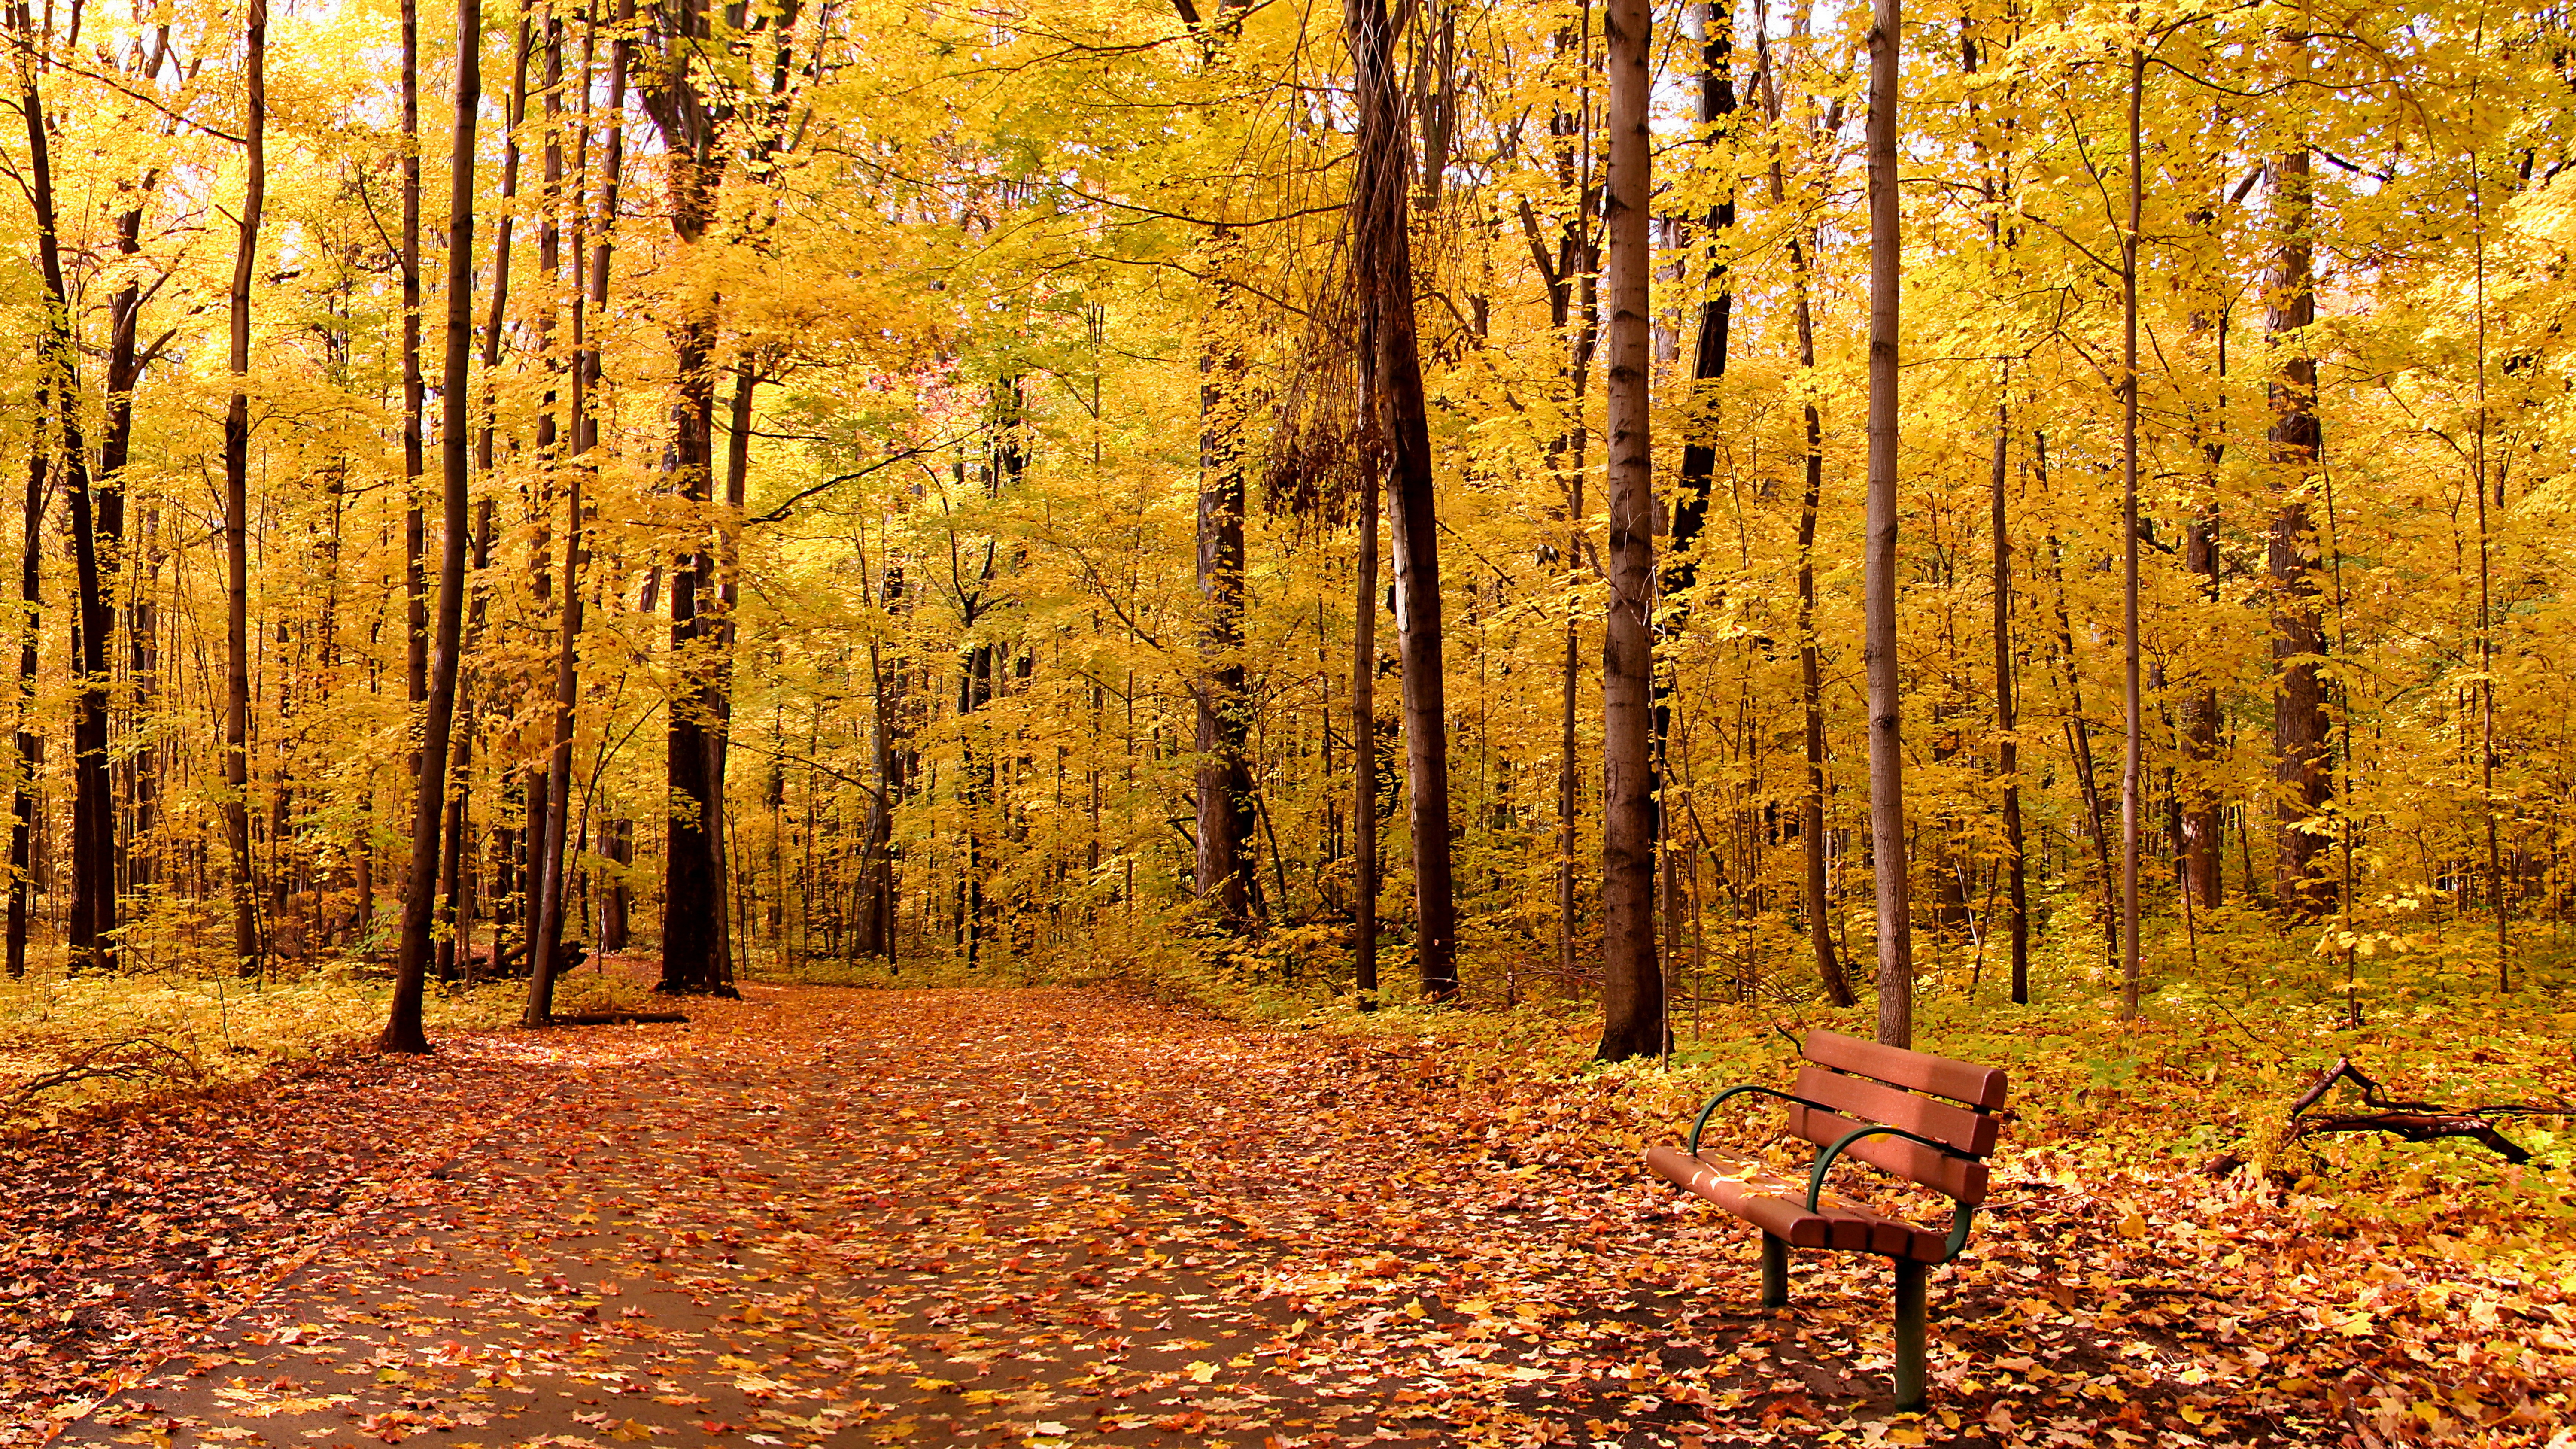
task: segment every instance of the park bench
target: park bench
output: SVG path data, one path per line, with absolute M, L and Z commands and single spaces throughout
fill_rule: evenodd
M 1985 1159 L 1995 1148 L 2006 1087 L 2003 1071 L 1819 1030 L 1808 1033 L 1800 1049 L 1805 1061 L 1790 1092 L 1751 1084 L 1722 1091 L 1699 1112 L 1685 1147 L 1658 1146 L 1647 1154 L 1654 1171 L 1763 1230 L 1762 1305 L 1771 1309 L 1787 1305 L 1787 1251 L 1792 1247 L 1887 1256 L 1894 1264 L 1896 1309 L 1895 1401 L 1899 1409 L 1919 1408 L 1925 1393 L 1925 1272 L 1958 1256 L 1990 1179 Z M 1820 1148 L 1804 1187 L 1774 1177 L 1757 1162 L 1700 1151 L 1701 1135 L 1719 1106 L 1744 1094 L 1778 1098 L 1788 1103 L 1787 1132 Z M 1946 1234 L 1827 1195 L 1823 1187 L 1836 1160 L 1848 1156 L 1951 1198 L 1956 1208 Z

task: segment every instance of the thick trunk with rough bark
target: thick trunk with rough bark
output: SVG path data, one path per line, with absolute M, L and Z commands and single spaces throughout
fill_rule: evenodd
M 723 709 L 721 677 L 713 665 L 716 556 L 703 535 L 671 572 L 671 644 L 683 682 L 670 701 L 665 762 L 671 808 L 666 839 L 663 960 L 659 991 L 734 995 L 728 958 L 722 849 L 723 809 L 717 749 Z M 676 239 L 684 253 L 698 246 L 711 222 L 723 165 L 722 129 L 730 111 L 700 92 L 695 59 L 711 36 L 711 19 L 703 0 L 686 0 L 661 18 L 668 29 L 643 86 L 643 101 L 662 133 L 669 160 L 671 218 Z M 673 326 L 677 403 L 667 470 L 676 493 L 704 524 L 712 521 L 715 372 L 719 298 L 695 300 Z
M 1368 323 L 1365 349 L 1389 482 L 1391 539 L 1396 585 L 1408 799 L 1414 858 L 1416 955 L 1421 993 L 1428 1000 L 1444 1000 L 1458 991 L 1447 753 L 1447 730 L 1435 490 L 1418 343 L 1408 217 L 1411 168 L 1404 89 L 1395 71 L 1395 36 L 1382 0 L 1345 0 L 1345 31 L 1359 80 L 1357 168 L 1351 196 L 1354 265 L 1364 286 Z
M 1607 605 L 1603 656 L 1604 766 L 1603 829 L 1603 1030 L 1596 1054 L 1605 1061 L 1657 1054 L 1666 1048 L 1665 995 L 1655 938 L 1655 812 L 1652 748 L 1653 487 L 1649 400 L 1649 216 L 1651 177 L 1649 50 L 1651 9 L 1643 0 L 1613 0 L 1604 11 L 1609 94 L 1607 114 L 1608 470 Z

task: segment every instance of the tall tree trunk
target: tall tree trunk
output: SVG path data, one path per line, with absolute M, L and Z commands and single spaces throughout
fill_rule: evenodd
M 12 980 L 25 975 L 33 886 L 32 833 L 35 803 L 35 775 L 41 739 L 30 729 L 39 663 L 41 527 L 50 491 L 47 474 L 53 441 L 49 389 L 40 387 L 35 399 L 23 514 L 23 547 L 21 555 L 19 645 L 15 718 L 6 970 Z
M 586 27 L 580 72 L 585 109 L 573 172 L 576 179 L 570 240 L 573 270 L 569 396 L 570 466 L 567 471 L 566 544 L 557 646 L 536 932 L 533 937 L 530 988 L 522 1018 L 532 1025 L 550 1019 L 553 989 L 562 967 L 566 884 L 569 874 L 571 762 L 579 699 L 579 642 L 585 620 L 581 575 L 588 562 L 584 487 L 596 467 L 587 457 L 597 442 L 596 393 L 601 374 L 601 352 L 592 331 L 605 316 L 623 155 L 623 122 L 632 45 L 622 26 L 610 49 L 598 204 L 592 212 L 585 182 L 590 123 L 588 105 L 595 29 Z M 560 63 L 560 35 L 549 32 L 549 111 L 553 114 Z M 602 951 L 624 946 L 623 884 L 617 897 L 617 939 L 612 945 L 604 912 L 599 939 Z M 551 188 L 558 163 L 555 143 L 550 141 L 548 163 Z
M 2304 146 L 2275 157 L 2271 164 L 2277 237 L 2268 287 L 2267 329 L 2278 352 L 2269 391 L 2272 417 L 2268 440 L 2281 483 L 2267 548 L 2271 590 L 2277 841 L 2275 887 L 2284 908 L 2310 918 L 2331 907 L 2336 889 L 2316 859 L 2324 838 L 2312 828 L 2332 797 L 2327 705 L 2321 661 L 2326 646 L 2318 604 L 2317 551 L 2305 495 L 2323 442 L 2316 406 L 2316 368 L 2304 330 L 2315 322 L 2310 159 Z
M 671 808 L 666 842 L 663 956 L 660 992 L 732 995 L 725 956 L 722 802 L 717 790 L 715 740 L 723 702 L 707 647 L 715 638 L 702 615 L 701 591 L 712 601 L 714 557 L 704 536 L 713 489 L 712 443 L 719 298 L 712 293 L 689 299 L 674 328 L 677 404 L 668 471 L 700 537 L 671 573 L 671 643 L 682 681 L 669 706 L 665 761 Z M 665 139 L 673 231 L 683 253 L 697 248 L 711 220 L 722 167 L 721 132 L 728 113 L 700 94 L 693 61 L 710 38 L 710 18 L 704 0 L 687 0 L 662 18 L 670 28 L 642 97 Z
M 1649 56 L 1651 9 L 1643 0 L 1610 0 L 1604 11 L 1609 98 L 1607 111 L 1608 473 L 1608 599 L 1603 652 L 1604 768 L 1603 814 L 1604 1020 L 1597 1055 L 1612 1061 L 1660 1053 L 1667 1045 L 1664 990 L 1655 938 L 1655 818 L 1651 705 L 1653 663 L 1650 624 L 1654 581 L 1648 294 L 1651 176 Z
M 1896 616 L 1899 296 L 1902 265 L 1896 146 L 1902 28 L 1898 0 L 1874 0 L 1870 47 L 1869 109 L 1866 126 L 1871 244 L 1867 528 L 1865 580 L 1865 666 L 1868 687 L 1872 841 L 1878 920 L 1878 1039 L 1887 1045 L 1909 1046 L 1912 1032 L 1912 975 L 1908 870 L 1902 770 L 1901 691 Z
M 112 679 L 107 666 L 107 641 L 114 627 L 101 564 L 102 527 L 116 518 L 115 506 L 94 486 L 82 433 L 74 311 L 63 270 L 44 101 L 38 87 L 38 59 L 22 58 L 21 107 L 29 141 L 28 189 L 34 207 L 46 316 L 40 344 L 44 384 L 55 405 L 60 466 L 70 507 L 76 599 L 71 617 L 74 772 L 71 911 L 67 926 L 68 968 L 76 972 L 113 969 L 116 921 L 115 804 L 108 750 L 108 719 Z M 12 16 L 24 44 L 38 44 L 31 17 L 21 5 Z
M 1811 387 L 1802 389 L 1803 456 L 1801 501 L 1797 535 L 1797 632 L 1800 663 L 1804 773 L 1800 812 L 1803 876 L 1802 906 L 1814 964 L 1830 1002 L 1844 1008 L 1857 1002 L 1837 948 L 1829 897 L 1825 804 L 1827 759 L 1820 656 L 1815 627 L 1816 598 L 1813 559 L 1823 483 L 1824 458 L 1821 416 Z M 1810 257 L 1811 237 L 1800 232 L 1786 239 L 1791 267 L 1793 315 L 1800 367 L 1812 377 L 1816 356 Z M 1769 163 L 1769 193 L 1775 206 L 1786 204 L 1785 163 L 1775 141 Z M 1782 119 L 1778 87 L 1764 88 L 1767 117 L 1776 131 Z M 1758 68 L 1769 71 L 1767 24 L 1755 34 L 1764 51 Z
M 2016 667 L 2011 622 L 2012 600 L 2010 532 L 2006 493 L 2010 424 L 2009 401 L 2000 401 L 1996 409 L 1996 434 L 1990 473 L 1990 521 L 1993 585 L 1992 607 L 1997 731 L 1997 771 L 2003 782 L 2002 821 L 2005 835 L 2010 954 L 2010 996 L 2015 1004 L 2028 1004 L 2029 925 L 2026 844 L 2020 789 Z
M 1560 184 L 1574 199 L 1561 223 L 1551 263 L 1532 213 L 1523 212 L 1533 256 L 1548 277 L 1552 331 L 1566 340 L 1567 354 L 1562 371 L 1568 420 L 1549 450 L 1565 496 L 1567 528 L 1563 556 L 1569 600 L 1564 621 L 1559 688 L 1557 919 L 1559 970 L 1570 981 L 1579 975 L 1576 924 L 1578 897 L 1576 862 L 1581 793 L 1577 721 L 1581 672 L 1580 623 L 1573 595 L 1584 566 L 1585 486 L 1590 435 L 1583 411 L 1598 334 L 1599 247 L 1593 231 L 1598 194 L 1590 140 L 1590 107 L 1588 89 L 1574 110 L 1557 109 L 1551 118 Z M 1581 36 L 1560 30 L 1556 44 L 1560 55 L 1578 43 L 1588 47 L 1588 23 Z
M 429 1051 L 422 1018 L 439 863 L 450 748 L 463 630 L 466 555 L 469 539 L 468 495 L 471 478 L 469 384 L 473 337 L 472 305 L 476 132 L 480 99 L 481 0 L 459 0 L 442 386 L 443 539 L 434 642 L 416 788 L 411 863 L 407 874 L 394 1000 L 379 1048 L 392 1053 Z
M 1200 439 L 1195 570 L 1201 612 L 1198 631 L 1199 675 L 1196 684 L 1196 847 L 1194 889 L 1225 930 L 1240 931 L 1250 923 L 1251 782 L 1245 756 L 1248 727 L 1243 645 L 1246 479 L 1242 453 L 1244 371 L 1241 304 L 1231 279 L 1241 260 L 1242 244 L 1222 227 L 1210 239 L 1215 293 L 1201 336 Z
M 1686 632 L 1698 551 L 1712 492 L 1716 459 L 1717 383 L 1726 371 L 1732 300 L 1723 253 L 1736 217 L 1731 185 L 1704 218 L 1713 253 L 1703 281 L 1707 291 L 1699 310 L 1685 438 L 1671 520 L 1670 548 L 1664 560 L 1656 634 L 1659 657 L 1652 674 L 1650 769 L 1655 812 L 1654 837 L 1664 863 L 1667 903 L 1676 899 L 1670 830 L 1663 797 L 1672 784 L 1671 728 L 1678 697 L 1678 660 L 1671 657 Z M 1723 131 L 1738 105 L 1729 68 L 1734 18 L 1713 4 L 1697 4 L 1690 10 L 1701 41 L 1696 120 L 1710 129 L 1707 144 L 1733 140 Z
M 1376 614 L 1378 608 L 1379 534 L 1378 478 L 1371 476 L 1360 487 L 1351 688 L 1355 905 L 1355 994 L 1362 1010 L 1374 1009 L 1379 988 L 1378 953 L 1379 852 L 1377 822 L 1378 755 L 1374 700 L 1377 661 Z
M 1351 194 L 1353 249 L 1367 310 L 1365 351 L 1389 480 L 1410 820 L 1413 835 L 1417 967 L 1425 1000 L 1446 1000 L 1458 991 L 1436 500 L 1415 315 L 1407 197 L 1411 173 L 1404 89 L 1395 72 L 1395 38 L 1383 0 L 1345 0 L 1345 31 L 1359 80 L 1358 167 Z
M 2210 910 L 2222 904 L 2224 817 L 2220 793 L 2209 780 L 2219 756 L 2220 704 L 2215 684 L 2204 683 L 2185 698 L 2181 735 L 2187 764 L 2181 803 L 2182 885 L 2195 909 Z M 2198 582 L 2204 604 L 2217 604 L 2223 578 L 2219 545 L 2220 494 L 2218 472 L 2225 451 L 2224 432 L 2213 424 L 2204 432 L 2196 422 L 2194 430 L 2202 473 L 2203 500 L 2183 530 L 2184 569 Z M 2214 299 L 2196 303 L 2191 322 L 2195 333 L 2215 328 L 2215 374 L 2222 389 L 2227 375 L 2227 313 Z M 2217 212 L 2206 207 L 2194 215 L 2205 227 L 2215 224 Z M 2201 280 L 2205 298 L 2216 279 L 2204 273 Z M 2215 250 L 2215 235 L 2206 240 Z
M 2146 61 L 2142 52 L 2133 47 L 2129 67 L 2128 126 L 2129 176 L 2128 209 L 2122 236 L 2124 351 L 2121 392 L 2123 415 L 2123 493 L 2124 755 L 2121 786 L 2122 829 L 2121 894 L 2122 942 L 2120 1016 L 2124 1021 L 2136 1018 L 2140 991 L 2139 912 L 2139 851 L 2143 742 L 2139 576 L 2139 406 L 2137 253 L 2143 203 L 2142 103 Z
M 155 664 L 153 646 L 155 611 L 143 558 L 150 551 L 151 512 L 144 513 L 145 545 L 129 556 L 124 548 L 125 472 L 130 457 L 134 418 L 134 395 L 145 359 L 139 337 L 139 316 L 144 299 L 141 276 L 130 272 L 109 303 L 110 342 L 105 391 L 105 422 L 100 445 L 98 534 L 103 551 L 124 577 L 129 629 L 129 668 L 137 717 L 148 711 L 154 688 Z M 148 746 L 132 754 L 130 768 L 130 839 L 141 842 L 152 831 L 156 791 L 155 752 Z M 128 266 L 139 266 L 144 213 L 139 204 L 118 214 L 115 234 L 118 257 Z M 112 813 L 105 835 L 115 876 L 136 888 L 146 883 L 147 871 L 115 830 Z M 167 31 L 164 27 L 140 69 L 145 76 L 157 76 L 166 54 Z M 99 924 L 102 936 L 116 931 L 115 896 L 107 896 L 108 917 Z M 148 193 L 159 180 L 159 168 L 146 168 L 137 190 Z
M 401 54 L 402 206 L 400 255 L 404 315 L 402 333 L 406 613 L 406 691 L 414 713 L 414 740 L 417 747 L 418 712 L 428 698 L 429 588 L 426 567 L 426 530 L 420 482 L 425 473 L 425 383 L 421 361 L 423 289 L 421 251 L 422 178 L 418 97 L 419 65 L 418 0 L 400 0 Z M 413 773 L 419 773 L 415 749 Z
M 751 356 L 738 358 L 729 406 L 725 494 L 716 532 L 717 656 L 712 665 L 713 691 L 710 792 L 718 811 L 718 827 L 712 838 L 720 882 L 741 880 L 731 860 L 733 833 L 725 814 L 729 809 L 728 776 L 734 657 L 736 649 L 740 526 L 745 515 L 750 440 L 758 373 Z M 720 981 L 733 982 L 745 927 L 733 891 L 720 891 Z
M 245 128 L 247 169 L 229 301 L 229 369 L 232 385 L 224 427 L 226 595 L 227 599 L 227 690 L 225 708 L 225 825 L 233 863 L 234 955 L 238 970 L 256 975 L 261 959 L 257 887 L 250 835 L 248 745 L 251 684 L 248 630 L 247 495 L 249 412 L 246 384 L 250 366 L 251 298 L 265 197 L 266 46 L 267 0 L 251 0 L 246 23 L 247 77 Z
M 2471 205 L 2474 222 L 2473 305 L 2475 316 L 2475 393 L 2477 412 L 2473 437 L 2472 480 L 2478 500 L 2475 512 L 2478 564 L 2476 631 L 2479 665 L 2478 686 L 2481 809 L 2493 914 L 2496 980 L 2498 993 L 2512 991 L 2511 912 L 2497 816 L 2496 679 L 2494 667 L 2494 582 L 2489 490 L 2487 216 L 2481 159 L 2472 151 Z M 2344 913 L 2348 924 L 2353 906 L 2350 893 L 2352 825 L 2343 821 Z M 2351 770 L 2349 684 L 2345 685 L 2343 720 L 2346 770 Z M 2505 503 L 2500 472 L 2493 504 Z M 2359 1022 L 2359 997 L 2352 997 L 2353 1021 Z M 2338 567 L 2338 610 L 2342 604 L 2341 575 Z

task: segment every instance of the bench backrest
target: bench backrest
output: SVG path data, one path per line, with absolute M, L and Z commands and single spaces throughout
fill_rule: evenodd
M 1844 1149 L 1845 1154 L 1971 1205 L 1982 1203 L 1989 1186 L 1988 1168 L 1982 1160 L 1995 1149 L 2000 1123 L 1991 1113 L 2005 1101 L 2006 1079 L 2002 1070 L 1888 1046 L 1825 1030 L 1813 1030 L 1804 1039 L 1803 1054 L 1809 1064 L 1801 1069 L 1792 1094 L 1834 1109 L 1828 1112 L 1792 1104 L 1790 1131 L 1824 1147 L 1864 1124 L 1895 1127 L 1947 1145 L 1963 1156 L 1954 1156 L 1893 1135 L 1863 1138 Z

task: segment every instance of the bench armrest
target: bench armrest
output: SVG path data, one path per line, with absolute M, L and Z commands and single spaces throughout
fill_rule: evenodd
M 1809 1211 L 1816 1211 L 1829 1169 L 1846 1147 L 1856 1141 L 1873 1136 L 1896 1136 L 1921 1144 L 1951 1157 L 1965 1156 L 1948 1145 L 1900 1128 L 1873 1124 L 1858 1127 L 1840 1137 L 1821 1152 L 1812 1171 L 1806 1206 Z M 1975 1210 L 1973 1204 L 1957 1203 L 1941 1262 L 1946 1262 L 1957 1255 L 1964 1244 Z
M 1821 1111 L 1833 1111 L 1829 1107 L 1779 1090 L 1760 1085 L 1748 1084 L 1727 1089 L 1714 1097 L 1703 1107 L 1695 1119 L 1689 1134 L 1686 1150 L 1688 1154 L 1695 1157 L 1706 1124 L 1719 1106 L 1734 1097 L 1746 1094 L 1758 1094 L 1809 1107 Z

